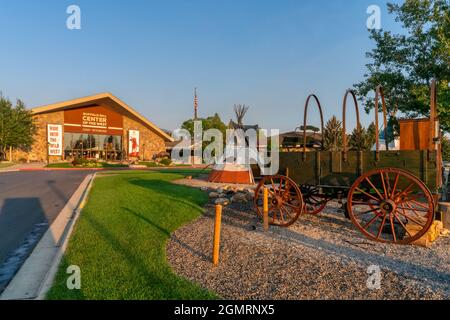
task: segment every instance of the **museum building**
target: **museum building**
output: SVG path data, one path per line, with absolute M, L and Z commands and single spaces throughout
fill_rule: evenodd
M 111 161 L 150 159 L 155 155 L 166 151 L 166 142 L 174 141 L 169 135 L 125 103 L 110 93 L 104 93 L 96 95 L 67 101 L 32 109 L 33 116 L 37 127 L 34 144 L 29 152 L 23 152 L 19 157 L 31 161 L 45 161 L 54 162 L 71 160 L 75 158 L 81 158 Z

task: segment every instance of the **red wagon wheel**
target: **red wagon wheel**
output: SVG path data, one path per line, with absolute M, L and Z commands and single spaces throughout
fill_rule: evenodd
M 304 201 L 305 205 L 304 212 L 306 214 L 314 215 L 318 214 L 323 211 L 327 204 L 330 199 L 325 195 L 320 193 L 320 189 L 316 187 L 309 185 L 301 185 L 300 188 Z
M 269 224 L 285 227 L 292 225 L 298 218 L 302 211 L 303 205 L 303 199 L 300 190 L 295 182 L 289 178 L 284 176 L 265 176 L 260 182 L 255 191 L 254 203 L 258 216 L 262 218 L 263 214 L 264 188 L 268 188 Z
M 361 232 L 369 238 L 380 242 L 404 244 L 409 244 L 421 238 L 428 230 L 433 222 L 435 205 L 432 194 L 422 181 L 407 171 L 394 168 L 385 168 L 371 171 L 364 174 L 357 179 L 349 191 L 347 207 L 351 220 Z

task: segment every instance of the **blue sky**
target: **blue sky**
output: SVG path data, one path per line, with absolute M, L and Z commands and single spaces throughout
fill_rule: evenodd
M 192 116 L 193 87 L 199 87 L 200 115 L 205 116 L 218 112 L 226 123 L 233 115 L 232 106 L 236 103 L 251 105 L 246 122 L 268 128 L 277 128 L 283 131 L 292 130 L 303 121 L 303 106 L 308 93 L 317 93 L 324 107 L 326 119 L 335 114 L 342 119 L 341 103 L 345 89 L 362 79 L 367 61 L 365 54 L 372 46 L 366 27 L 367 7 L 375 3 L 382 8 L 382 28 L 400 32 L 399 27 L 387 13 L 385 1 L 367 0 L 280 0 L 276 1 L 248 0 L 127 0 L 39 0 L 0 0 L 0 38 L 2 42 L 0 53 L 0 91 L 10 99 L 22 98 L 29 108 L 106 91 L 111 92 L 125 101 L 162 128 L 173 129 Z M 82 30 L 66 29 L 67 7 L 72 4 L 80 5 L 82 16 Z M 318 113 L 311 108 L 309 124 L 318 125 Z M 349 130 L 355 125 L 354 111 L 349 111 Z M 374 116 L 362 114 L 363 124 L 367 125 Z

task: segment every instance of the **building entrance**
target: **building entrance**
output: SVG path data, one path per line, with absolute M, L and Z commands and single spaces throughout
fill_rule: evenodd
M 116 161 L 123 160 L 124 156 L 122 136 L 114 135 L 102 135 L 78 133 L 64 133 L 64 151 L 65 159 L 72 159 L 79 158 L 112 161 Z

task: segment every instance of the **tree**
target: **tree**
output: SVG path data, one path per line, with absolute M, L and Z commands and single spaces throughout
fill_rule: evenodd
M 367 130 L 367 143 L 369 146 L 370 147 L 366 150 L 371 150 L 371 149 L 374 145 L 376 142 L 376 128 L 375 123 L 372 122 L 369 126 Z
M 449 139 L 445 137 L 442 140 L 442 155 L 443 161 L 447 161 L 450 162 L 450 139 Z
M 209 129 L 215 129 L 219 130 L 224 138 L 224 142 L 225 144 L 225 140 L 227 127 L 222 121 L 220 117 L 216 112 L 214 115 L 206 118 L 197 119 L 197 121 L 201 121 L 202 125 L 203 131 L 205 131 Z M 195 120 L 191 119 L 186 121 L 182 124 L 181 128 L 187 130 L 191 135 L 191 137 L 194 137 L 194 121 Z M 204 142 L 203 145 L 203 150 L 207 145 L 211 142 Z
M 323 144 L 324 142 L 324 149 L 330 151 L 337 151 L 341 150 L 342 146 L 342 122 L 337 120 L 336 116 L 333 116 L 327 123 L 324 129 L 323 137 L 324 139 Z
M 350 136 L 349 141 L 349 146 L 351 150 L 364 151 L 370 151 L 375 142 L 375 136 L 371 134 L 375 132 L 375 127 L 374 125 L 371 129 L 372 132 L 369 132 L 369 130 L 362 127 L 359 131 L 356 127 Z
M 388 3 L 388 12 L 395 15 L 395 20 L 401 24 L 405 31 L 401 34 L 394 34 L 390 31 L 378 30 L 370 30 L 370 37 L 375 43 L 376 47 L 365 55 L 371 60 L 367 65 L 367 73 L 364 80 L 354 86 L 359 95 L 365 97 L 380 84 L 383 86 L 389 115 L 392 119 L 397 111 L 403 112 L 409 117 L 429 116 L 430 106 L 430 84 L 432 79 L 437 79 L 438 110 L 442 128 L 445 132 L 450 132 L 450 94 L 449 90 L 450 68 L 450 15 L 449 0 L 406 0 L 401 5 Z M 374 108 L 374 98 L 367 97 L 366 108 L 367 113 Z
M 31 111 L 27 110 L 23 102 L 19 100 L 17 101 L 14 107 L 10 100 L 0 95 L 0 160 L 5 160 L 8 148 L 17 148 L 25 150 L 30 148 L 34 142 L 33 137 L 36 131 L 36 127 L 32 117 Z

